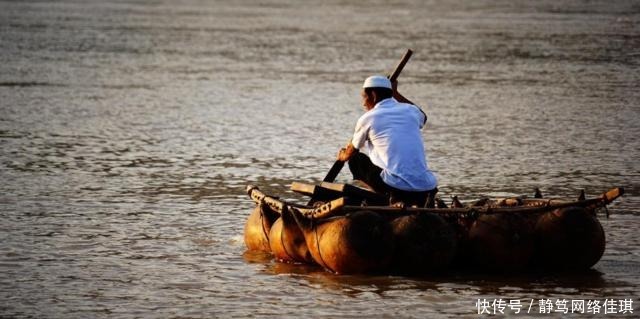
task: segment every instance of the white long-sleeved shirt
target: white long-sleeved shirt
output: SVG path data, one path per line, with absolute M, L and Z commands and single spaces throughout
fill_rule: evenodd
M 434 174 L 428 167 L 422 136 L 420 131 L 426 122 L 426 116 L 417 106 L 399 102 L 393 98 L 388 98 L 376 104 L 374 108 L 365 113 L 358 119 L 352 141 L 354 147 L 368 154 L 373 164 L 382 168 L 381 177 L 386 184 L 401 190 L 410 191 L 425 191 L 434 189 L 437 185 L 437 180 Z

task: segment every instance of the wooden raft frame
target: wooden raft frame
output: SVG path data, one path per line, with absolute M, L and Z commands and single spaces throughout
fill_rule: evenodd
M 264 203 L 275 212 L 281 214 L 287 208 L 297 209 L 304 217 L 312 219 L 323 219 L 348 213 L 348 212 L 360 210 L 370 210 L 378 212 L 391 213 L 420 213 L 453 214 L 465 216 L 476 216 L 480 214 L 523 213 L 531 214 L 534 213 L 542 213 L 557 209 L 569 207 L 582 207 L 593 209 L 605 206 L 624 194 L 624 188 L 620 187 L 612 189 L 595 198 L 576 201 L 565 201 L 550 199 L 547 200 L 541 199 L 536 200 L 533 206 L 497 207 L 474 206 L 459 208 L 426 208 L 404 207 L 376 206 L 366 206 L 354 205 L 357 201 L 344 196 L 330 201 L 316 207 L 307 206 L 283 201 L 278 198 L 264 194 L 257 186 L 247 185 L 246 190 L 248 194 L 256 204 Z

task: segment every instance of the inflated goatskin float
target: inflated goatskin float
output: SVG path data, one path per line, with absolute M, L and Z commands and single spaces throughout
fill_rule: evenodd
M 418 274 L 428 272 L 433 272 L 442 270 L 449 266 L 455 255 L 457 246 L 457 240 L 454 228 L 446 222 L 444 218 L 435 213 L 415 213 L 405 215 L 395 216 L 391 217 L 390 222 L 392 229 L 395 248 L 392 256 L 391 269 L 394 272 L 413 274 Z
M 280 218 L 278 218 L 272 226 L 268 238 L 271 251 L 276 259 L 282 262 L 300 262 L 313 263 L 314 260 L 305 240 L 305 236 L 302 229 L 298 225 L 295 220 L 291 211 L 287 209 L 283 210 Z
M 312 198 L 306 206 L 267 195 L 254 186 L 247 186 L 247 192 L 257 205 L 246 221 L 244 238 L 247 249 L 270 252 L 279 262 L 300 263 L 314 263 L 336 274 L 373 273 L 425 274 L 455 269 L 472 268 L 476 270 L 517 272 L 538 269 L 554 271 L 588 269 L 598 262 L 605 250 L 605 234 L 595 212 L 625 193 L 622 188 L 615 188 L 595 198 L 585 199 L 583 194 L 575 201 L 566 200 L 518 197 L 512 198 L 483 199 L 462 205 L 455 197 L 450 208 L 440 201 L 437 209 L 382 205 L 389 200 L 365 189 L 346 184 L 323 183 L 319 185 L 293 183 L 292 190 Z
M 269 206 L 262 204 L 258 204 L 253 210 L 246 221 L 244 229 L 244 240 L 245 244 L 249 250 L 262 251 L 271 251 L 269 239 L 269 233 L 273 224 L 279 216 L 279 213 L 275 212 Z
M 304 235 L 305 241 L 314 261 L 321 266 L 330 271 L 338 273 L 361 273 L 381 271 L 387 269 L 392 256 L 394 242 L 391 227 L 381 214 L 367 210 L 356 211 L 342 216 L 338 216 L 317 221 L 304 218 L 300 212 L 294 209 L 294 215 Z

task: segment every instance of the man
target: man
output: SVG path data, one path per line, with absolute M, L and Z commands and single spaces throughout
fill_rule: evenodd
M 349 162 L 349 167 L 354 179 L 361 180 L 373 188 L 376 192 L 389 195 L 391 204 L 397 204 L 409 206 L 434 207 L 434 197 L 437 191 L 437 179 L 429 169 L 426 159 L 421 130 L 428 119 L 421 109 L 408 100 L 397 91 L 397 83 L 393 83 L 385 77 L 376 75 L 366 79 L 361 93 L 365 113 L 358 119 L 352 139 L 338 154 L 338 160 Z

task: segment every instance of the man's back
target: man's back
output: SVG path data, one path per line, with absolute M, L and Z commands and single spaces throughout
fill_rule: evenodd
M 381 176 L 385 183 L 398 189 L 410 191 L 423 191 L 432 189 L 437 186 L 437 180 L 428 168 L 426 160 L 422 137 L 420 130 L 426 121 L 425 115 L 414 105 L 397 102 L 394 98 L 389 98 L 380 102 L 372 109 L 361 117 L 358 121 L 352 142 L 356 148 L 361 149 L 365 146 L 369 153 L 372 163 L 383 169 Z

